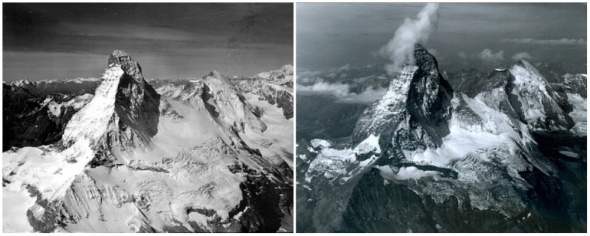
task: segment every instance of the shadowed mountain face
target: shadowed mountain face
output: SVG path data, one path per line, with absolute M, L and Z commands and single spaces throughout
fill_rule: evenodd
M 292 121 L 286 114 L 292 114 L 292 70 L 290 66 L 247 79 L 250 83 L 241 83 L 214 71 L 200 79 L 186 80 L 144 80 L 140 65 L 124 52 L 117 50 L 108 58 L 108 66 L 101 79 L 79 79 L 68 81 L 49 81 L 32 83 L 25 80 L 5 85 L 4 108 L 19 112 L 4 121 L 5 126 L 18 119 L 25 121 L 4 133 L 4 138 L 13 135 L 18 138 L 10 142 L 3 154 L 3 200 L 4 210 L 13 212 L 14 217 L 3 221 L 4 228 L 19 232 L 285 232 L 292 231 L 293 182 Z M 14 134 L 31 124 L 21 136 Z
M 497 69 L 490 73 L 482 73 L 475 70 L 462 70 L 457 73 L 440 73 L 435 58 L 421 46 L 417 46 L 415 52 L 416 64 L 403 66 L 399 74 L 390 78 L 389 88 L 383 97 L 370 106 L 360 115 L 350 136 L 334 136 L 329 123 L 320 131 L 314 132 L 298 127 L 297 168 L 297 232 L 586 232 L 586 94 L 573 89 L 573 84 L 585 85 L 586 74 L 564 74 L 557 82 L 549 82 L 535 66 L 525 61 L 519 62 L 506 69 Z M 339 121 L 338 113 L 326 118 L 330 113 L 323 112 L 321 119 Z M 309 124 L 314 116 L 308 115 L 297 124 Z M 298 101 L 298 106 L 307 107 Z
M 99 79 L 79 79 L 81 80 L 57 81 L 29 82 L 25 80 L 3 85 L 3 152 L 12 147 L 35 146 L 50 144 L 54 143 L 60 140 L 66 125 L 72 115 L 92 99 L 95 90 L 102 81 Z
M 424 132 L 418 139 L 426 139 L 432 147 L 441 145 L 441 138 L 450 132 L 446 129 L 448 119 L 450 119 L 451 100 L 453 91 L 449 84 L 440 74 L 438 70 L 436 59 L 418 44 L 413 54 L 416 59 L 415 65 L 403 68 L 398 79 L 391 83 L 387 93 L 377 104 L 366 110 L 357 123 L 353 137 L 353 146 L 366 139 L 370 134 L 381 136 L 381 140 L 387 140 L 395 135 L 395 128 L 401 123 L 405 123 L 413 128 L 420 127 Z

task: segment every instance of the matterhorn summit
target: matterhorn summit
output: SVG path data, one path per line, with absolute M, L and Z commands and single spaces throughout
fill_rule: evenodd
M 3 226 L 19 232 L 264 232 L 291 231 L 292 183 L 292 121 L 282 115 L 284 107 L 259 99 L 259 95 L 241 89 L 232 81 L 217 71 L 195 80 L 145 80 L 139 63 L 123 51 L 116 50 L 110 56 L 101 80 L 92 79 L 58 82 L 46 82 L 30 85 L 4 85 L 5 95 L 16 98 L 13 103 L 20 103 L 25 98 L 36 103 L 22 117 L 32 116 L 37 132 L 22 137 L 20 142 L 3 153 L 3 205 L 12 212 L 13 218 L 3 221 Z M 269 85 L 278 90 L 290 90 L 279 85 Z M 10 109 L 17 109 L 17 105 L 8 104 Z M 270 99 L 276 100 L 275 94 L 270 94 Z
M 143 78 L 139 64 L 123 51 L 116 50 L 110 57 L 108 63 L 109 67 L 104 73 L 103 77 L 104 81 L 97 89 L 93 100 L 86 106 L 72 117 L 65 130 L 62 140 L 67 146 L 81 139 L 87 139 L 89 143 L 106 151 L 116 147 L 119 148 L 145 146 L 149 144 L 151 137 L 157 133 L 157 127 L 159 116 L 159 110 L 160 96 Z
M 438 64 L 435 58 L 420 45 L 416 44 L 414 52 L 415 64 L 402 66 L 399 75 L 393 78 L 385 95 L 373 106 L 365 111 L 357 123 L 353 139 L 355 143 L 359 143 L 371 134 L 377 135 L 381 133 L 381 138 L 389 139 L 396 134 L 399 124 L 415 128 L 420 126 L 417 139 L 424 139 L 430 145 L 440 146 L 445 130 L 437 130 L 437 127 L 444 127 L 450 117 L 453 90 L 447 81 L 443 78 L 438 70 Z
M 585 176 L 586 156 L 586 94 L 572 88 L 571 83 L 585 87 L 586 82 L 571 75 L 565 75 L 562 83 L 552 84 L 529 62 L 522 60 L 504 70 L 494 70 L 486 74 L 471 70 L 462 70 L 456 74 L 440 73 L 436 59 L 423 47 L 416 44 L 414 52 L 415 62 L 401 67 L 398 74 L 388 77 L 390 81 L 386 93 L 361 113 L 350 136 L 335 139 L 303 138 L 298 142 L 297 187 L 298 201 L 298 218 L 311 219 L 308 225 L 297 226 L 312 232 L 405 232 L 409 230 L 421 232 L 495 232 L 546 231 L 575 229 L 585 229 L 585 215 L 577 210 L 585 207 L 585 190 L 585 181 L 579 182 L 573 173 L 580 171 L 580 176 Z M 544 225 L 555 215 L 568 222 L 568 226 L 550 228 Z

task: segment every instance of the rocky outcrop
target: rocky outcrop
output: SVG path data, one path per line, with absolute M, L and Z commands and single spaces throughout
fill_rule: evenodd
M 581 132 L 585 132 L 585 99 L 567 92 L 567 86 L 561 87 L 561 93 L 567 94 L 567 100 L 528 62 L 522 61 L 507 69 L 497 69 L 488 75 L 467 69 L 454 82 L 460 85 L 460 91 L 456 93 L 438 71 L 436 60 L 418 45 L 415 50 L 416 64 L 403 66 L 399 75 L 393 78 L 386 94 L 366 110 L 357 122 L 352 136 L 331 140 L 301 140 L 298 149 L 297 207 L 298 215 L 298 232 L 577 232 L 586 230 L 585 213 L 574 209 L 586 205 L 575 199 L 583 199 L 586 193 L 585 181 L 579 182 L 586 174 L 586 137 L 578 132 L 572 133 L 572 117 L 577 116 Z M 568 113 L 572 104 L 578 111 Z M 366 151 L 373 150 L 362 156 L 359 147 Z
M 560 130 L 569 130 L 574 124 L 571 118 L 564 109 L 567 99 L 555 92 L 544 77 L 536 68 L 526 61 L 522 60 L 510 68 L 511 79 L 506 89 L 513 107 L 519 115 L 520 119 L 533 129 L 539 129 L 555 131 Z
M 398 140 L 424 140 L 424 145 L 431 147 L 440 146 L 442 139 L 448 132 L 446 125 L 451 113 L 450 99 L 452 99 L 453 91 L 449 84 L 439 73 L 436 59 L 421 46 L 417 45 L 415 51 L 415 65 L 407 65 L 403 67 L 399 76 L 393 79 L 385 96 L 364 112 L 357 123 L 353 136 L 353 145 L 358 144 L 372 134 L 381 136 L 382 146 L 395 142 L 397 136 L 409 134 L 402 129 L 415 129 L 419 131 L 414 138 L 406 137 Z
M 290 155 L 292 123 L 282 118 L 277 107 L 264 106 L 271 116 L 267 118 L 264 110 L 254 104 L 261 104 L 255 96 L 242 94 L 228 78 L 217 72 L 212 72 L 198 80 L 172 80 L 158 83 L 158 92 L 144 80 L 140 65 L 122 51 L 115 51 L 110 57 L 100 85 L 93 95 L 87 94 L 73 98 L 65 103 L 56 98 L 48 99 L 43 103 L 50 118 L 59 117 L 71 112 L 72 118 L 65 122 L 61 141 L 53 145 L 9 150 L 4 153 L 3 186 L 18 194 L 22 193 L 21 185 L 26 185 L 32 198 L 32 207 L 26 206 L 26 214 L 17 214 L 30 223 L 37 232 L 71 231 L 76 232 L 275 232 L 281 229 L 290 231 L 288 220 L 292 211 L 292 170 L 287 160 Z M 261 119 L 270 120 L 271 131 Z M 78 109 L 73 113 L 70 107 Z M 29 85 L 23 83 L 19 88 Z
M 109 59 L 109 66 L 104 75 L 104 81 L 96 90 L 95 98 L 79 112 L 74 115 L 65 130 L 63 141 L 66 147 L 81 138 L 86 138 L 97 149 L 104 149 L 108 153 L 114 149 L 121 150 L 131 147 L 145 147 L 149 145 L 151 137 L 157 133 L 159 114 L 160 95 L 143 79 L 140 65 L 122 51 L 115 51 Z
M 586 75 L 584 74 L 566 74 L 563 76 L 564 82 L 562 83 L 566 86 L 564 89 L 566 92 L 574 94 L 579 94 L 582 98 L 587 98 L 587 88 L 588 80 Z
M 35 83 L 31 82 L 25 83 L 15 83 L 8 85 L 3 83 L 3 125 L 4 129 L 3 134 L 3 152 L 13 147 L 36 146 L 51 144 L 58 142 L 61 138 L 65 128 L 71 117 L 91 100 L 92 96 L 93 90 L 80 89 L 73 89 L 77 91 L 66 95 L 59 93 L 55 93 L 55 91 L 62 91 L 69 87 L 75 88 L 81 84 L 74 82 L 66 82 L 58 83 L 54 86 L 50 88 L 44 87 L 45 83 Z M 93 85 L 84 84 L 90 87 Z
M 292 119 L 294 114 L 293 103 L 293 95 L 292 91 L 293 83 L 293 68 L 289 65 L 285 65 L 279 70 L 261 73 L 253 78 L 234 78 L 229 81 L 239 90 L 243 93 L 250 93 L 258 96 L 259 100 L 268 102 L 269 104 L 274 105 L 283 110 L 283 114 L 286 119 Z

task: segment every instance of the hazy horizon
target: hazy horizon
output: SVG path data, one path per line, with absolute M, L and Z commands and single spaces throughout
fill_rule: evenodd
M 489 71 L 498 66 L 507 66 L 522 58 L 534 62 L 548 62 L 559 61 L 567 63 L 587 63 L 587 39 L 586 4 L 582 3 L 440 3 L 437 12 L 438 18 L 434 24 L 434 28 L 423 45 L 439 62 L 439 68 L 453 71 L 463 68 L 476 68 L 483 71 Z M 379 55 L 380 48 L 388 43 L 407 18 L 415 19 L 426 3 L 297 3 L 297 61 L 298 71 L 324 71 L 348 65 L 352 67 L 361 67 L 371 64 L 385 65 L 389 61 Z

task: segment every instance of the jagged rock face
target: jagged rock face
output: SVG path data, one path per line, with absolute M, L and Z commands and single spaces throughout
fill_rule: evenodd
M 266 124 L 260 120 L 260 114 L 256 112 L 256 108 L 244 101 L 244 98 L 236 89 L 226 77 L 215 71 L 214 71 L 203 78 L 204 88 L 202 98 L 210 112 L 221 119 L 230 124 L 234 121 L 238 121 L 243 124 L 247 125 L 251 128 L 258 131 L 263 132 L 266 130 Z M 232 109 L 235 112 L 224 112 Z M 238 127 L 242 125 L 235 125 L 240 130 L 244 131 Z
M 449 82 L 452 86 L 455 92 L 460 92 L 464 93 L 471 98 L 475 97 L 482 92 L 489 91 L 496 88 L 505 86 L 510 80 L 510 72 L 506 69 L 496 69 L 489 73 L 484 73 L 480 72 L 475 69 L 471 68 L 472 69 L 463 69 L 456 73 L 451 73 L 446 77 Z
M 371 134 L 381 135 L 382 142 L 395 142 L 397 134 L 406 135 L 404 131 L 398 131 L 400 124 L 409 128 L 415 128 L 421 125 L 420 131 L 415 140 L 426 139 L 426 145 L 441 145 L 441 139 L 448 131 L 444 129 L 447 121 L 450 117 L 451 110 L 450 101 L 452 97 L 453 91 L 449 84 L 440 74 L 438 70 L 436 59 L 422 47 L 418 45 L 415 51 L 416 64 L 403 67 L 399 76 L 393 79 L 385 96 L 364 112 L 357 123 L 353 136 L 353 144 L 359 143 Z
M 244 97 L 240 93 L 229 80 L 218 72 L 213 71 L 199 80 L 185 81 L 177 85 L 169 84 L 158 88 L 158 92 L 164 97 L 179 101 L 200 111 L 207 111 L 213 118 L 222 120 L 228 124 L 232 124 L 237 131 L 244 133 L 244 126 L 257 131 L 264 132 L 266 129 L 266 124 L 260 120 L 262 114 L 259 108 L 245 101 Z
M 136 82 L 140 83 L 144 80 L 143 77 L 140 65 L 124 52 L 120 50 L 115 50 L 110 56 L 108 60 L 108 66 L 109 68 L 117 66 L 120 66 L 126 74 L 132 77 Z
M 156 134 L 158 125 L 160 96 L 143 78 L 140 65 L 122 51 L 115 51 L 109 59 L 109 67 L 104 75 L 104 81 L 97 89 L 95 99 L 74 116 L 65 131 L 63 142 L 68 145 L 82 137 L 87 138 L 94 145 L 109 150 L 114 148 L 137 147 L 144 147 L 148 145 L 151 137 Z
M 74 114 L 92 99 L 94 91 L 95 80 L 88 82 L 84 82 L 76 80 L 52 83 L 46 82 L 15 82 L 10 85 L 3 84 L 3 125 L 4 129 L 3 136 L 3 152 L 13 147 L 37 146 L 55 143 L 61 139 L 66 125 Z M 59 93 L 64 91 L 74 91 L 66 95 Z
M 243 78 L 231 79 L 230 82 L 238 89 L 244 93 L 251 93 L 257 95 L 260 101 L 266 101 L 272 105 L 275 105 L 283 110 L 283 114 L 286 119 L 289 119 L 293 117 L 293 93 L 292 89 L 293 85 L 293 68 L 289 65 L 285 65 L 279 70 L 261 73 L 253 78 Z
M 564 85 L 566 86 L 564 89 L 566 92 L 574 94 L 579 94 L 582 98 L 587 98 L 587 82 L 588 84 L 587 76 L 580 74 L 576 74 L 574 75 L 570 74 L 566 74 L 563 76 L 564 80 Z
M 506 69 L 496 69 L 487 75 L 474 70 L 463 70 L 456 74 L 451 74 L 451 80 L 458 91 L 466 94 L 470 97 L 483 96 L 483 100 L 488 106 L 496 108 L 507 114 L 528 124 L 532 129 L 569 130 L 573 124 L 567 113 L 571 112 L 574 107 L 567 101 L 568 97 L 566 93 L 585 94 L 584 80 L 578 80 L 576 76 L 564 75 L 561 81 L 553 78 L 554 83 L 549 83 L 543 74 L 527 61 L 521 61 Z M 583 88 L 584 92 L 579 91 L 577 87 Z M 550 76 L 558 76 L 553 71 Z
M 453 90 L 438 73 L 435 60 L 422 53 L 423 48 L 416 47 L 416 65 L 404 67 L 398 77 L 393 78 L 385 96 L 366 110 L 358 121 L 352 136 L 333 140 L 313 139 L 308 143 L 305 139 L 298 143 L 297 185 L 298 219 L 298 232 L 581 232 L 586 231 L 585 204 L 575 199 L 585 199 L 586 153 L 586 123 L 585 100 L 577 94 L 566 93 L 567 100 L 555 91 L 536 69 L 526 62 L 519 63 L 508 69 L 499 69 L 485 75 L 468 69 L 453 82 L 461 84 L 461 91 L 453 94 Z M 571 128 L 570 120 L 576 118 L 576 127 Z M 468 81 L 483 76 L 484 81 Z M 363 155 L 358 151 L 359 147 L 368 152 Z M 574 110 L 570 113 L 566 106 L 573 106 Z
M 440 74 L 438 70 L 438 64 L 435 58 L 422 47 L 417 47 L 415 51 L 416 64 L 418 68 L 414 75 L 408 95 L 408 105 L 407 109 L 410 116 L 410 122 L 414 122 L 422 124 L 427 134 L 440 146 L 441 140 L 449 130 L 445 130 L 447 122 L 451 115 L 450 101 L 453 96 L 453 91 L 449 84 Z M 429 124 L 427 127 L 423 124 Z
M 246 79 L 238 81 L 234 80 L 232 82 L 244 92 L 249 92 L 255 94 L 259 96 L 259 100 L 266 101 L 272 105 L 276 105 L 278 108 L 282 108 L 284 117 L 288 119 L 293 118 L 293 95 L 288 91 L 278 86 L 274 86 L 270 84 L 263 80 L 257 79 Z
M 108 63 L 110 68 L 119 65 L 126 72 L 120 80 L 119 89 L 117 95 L 116 105 L 116 110 L 119 115 L 128 121 L 123 121 L 126 125 L 131 126 L 135 125 L 146 128 L 146 136 L 152 136 L 156 134 L 159 114 L 159 105 L 160 95 L 144 80 L 140 65 L 124 52 L 117 50 L 110 57 Z M 123 114 L 130 115 L 130 117 L 121 116 Z
M 55 99 L 47 99 L 43 103 L 50 117 L 63 115 L 65 106 L 79 109 L 68 122 L 61 141 L 53 145 L 9 150 L 3 154 L 3 192 L 26 200 L 13 209 L 18 219 L 24 218 L 29 231 L 42 232 L 262 232 L 290 231 L 293 193 L 292 152 L 292 122 L 283 118 L 281 110 L 248 94 L 244 95 L 225 77 L 216 71 L 196 81 L 172 81 L 158 82 L 160 95 L 142 78 L 140 65 L 123 52 L 115 51 L 109 60 L 109 68 L 105 71 L 101 85 L 97 88 L 94 96 L 84 95 L 88 101 L 79 96 L 65 102 Z
M 507 89 L 512 104 L 522 120 L 534 129 L 540 129 L 556 131 L 557 130 L 568 130 L 574 125 L 571 119 L 560 105 L 566 103 L 566 99 L 558 95 L 549 84 L 541 73 L 529 63 L 523 60 L 509 68 L 512 76 Z

